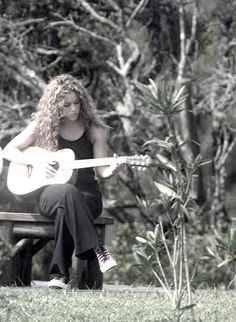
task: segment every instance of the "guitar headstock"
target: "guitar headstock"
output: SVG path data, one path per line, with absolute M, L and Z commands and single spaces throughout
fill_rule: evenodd
M 147 167 L 151 165 L 152 161 L 151 157 L 148 155 L 133 155 L 135 156 L 131 156 L 127 157 L 126 163 L 132 166 L 133 167 L 138 167 L 138 170 L 142 169 L 146 169 Z

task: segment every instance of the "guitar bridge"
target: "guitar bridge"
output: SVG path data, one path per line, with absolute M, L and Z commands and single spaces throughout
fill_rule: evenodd
M 33 166 L 29 164 L 27 166 L 27 175 L 29 178 L 32 174 L 32 172 Z

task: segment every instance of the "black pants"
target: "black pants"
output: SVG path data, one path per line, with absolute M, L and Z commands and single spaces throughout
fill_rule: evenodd
M 86 187 L 78 188 L 68 183 L 66 184 L 57 184 L 46 187 L 38 198 L 38 204 L 40 212 L 42 215 L 54 218 L 55 242 L 55 247 L 50 268 L 50 274 L 57 275 L 63 275 L 67 276 L 72 263 L 72 255 L 74 250 L 77 257 L 85 258 L 91 255 L 93 248 L 99 246 L 99 241 L 95 225 L 94 226 L 93 220 L 101 214 L 102 208 L 102 201 L 99 189 L 89 189 Z

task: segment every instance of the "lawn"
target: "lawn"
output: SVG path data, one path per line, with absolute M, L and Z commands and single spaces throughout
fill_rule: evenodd
M 102 322 L 140 322 L 163 322 L 176 321 L 175 311 L 172 308 L 169 300 L 162 292 L 161 294 L 150 292 L 146 293 L 128 292 L 115 292 L 71 291 L 63 291 L 33 288 L 0 288 L 0 322 L 6 322 L 28 321 L 33 322 L 67 322 L 71 321 Z M 236 292 L 212 291 L 197 291 L 194 295 L 196 321 L 213 322 L 236 322 Z M 190 321 L 189 312 L 184 312 L 180 321 Z

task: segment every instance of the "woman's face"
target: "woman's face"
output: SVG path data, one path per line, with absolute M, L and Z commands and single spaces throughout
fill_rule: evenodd
M 71 92 L 66 94 L 62 102 L 62 111 L 64 118 L 73 121 L 77 120 L 79 116 L 81 105 L 81 101 L 76 94 L 77 93 Z

